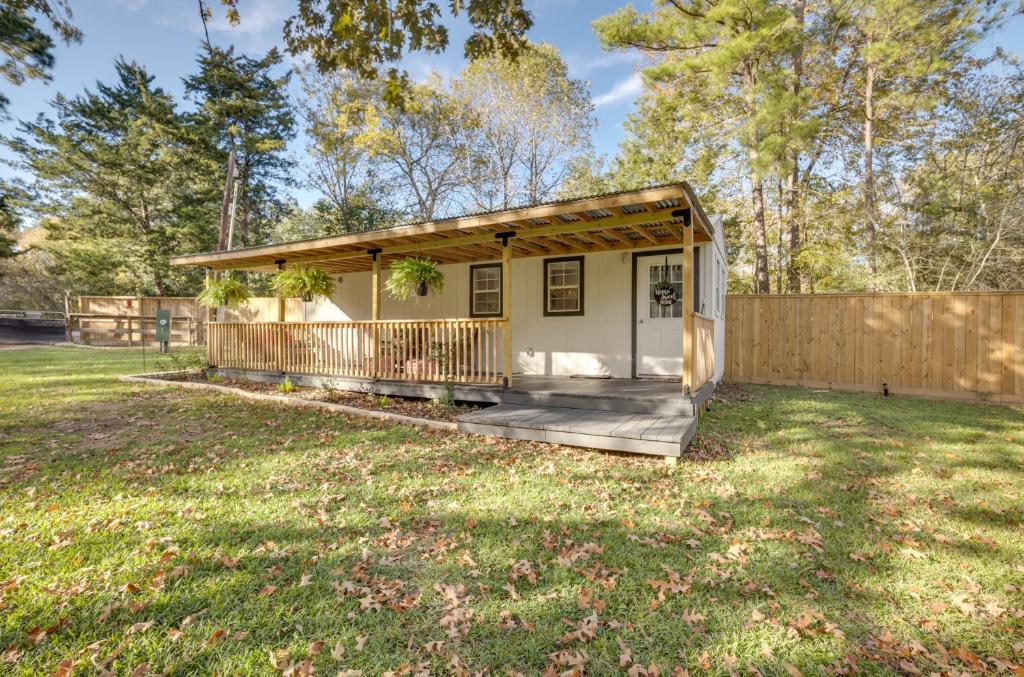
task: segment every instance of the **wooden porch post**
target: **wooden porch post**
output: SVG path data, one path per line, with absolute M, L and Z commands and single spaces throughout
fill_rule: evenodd
M 694 224 L 691 220 L 690 225 L 684 227 L 684 242 L 682 272 L 683 313 L 683 343 L 682 348 L 683 362 L 682 387 L 684 396 L 691 395 L 694 370 L 694 305 L 693 300 L 694 288 L 693 281 L 694 259 Z
M 501 240 L 502 246 L 502 282 L 501 297 L 503 322 L 502 339 L 503 371 L 503 387 L 507 389 L 512 384 L 511 331 L 510 313 L 511 301 L 511 257 L 512 249 L 509 240 L 516 235 L 513 231 L 496 233 L 495 237 Z
M 279 291 L 278 298 L 278 322 L 286 322 L 286 301 L 283 295 Z M 279 271 L 284 269 L 285 264 L 285 260 L 277 260 L 275 262 Z
M 206 320 L 207 324 L 215 319 L 215 309 L 211 307 L 205 308 Z M 208 287 L 215 278 L 213 270 L 208 268 L 205 275 L 205 286 Z
M 368 251 L 372 258 L 372 280 L 371 287 L 372 298 L 371 319 L 378 322 L 381 318 L 380 297 L 380 285 L 381 281 L 380 268 L 380 260 L 379 256 L 381 249 L 372 249 Z
M 381 318 L 380 289 L 381 285 L 380 256 L 381 248 L 367 250 L 372 258 L 372 268 L 371 291 L 372 296 L 371 311 L 371 318 L 376 324 Z M 372 331 L 372 349 L 373 353 L 372 372 L 372 377 L 376 379 L 380 373 L 380 327 L 374 323 Z

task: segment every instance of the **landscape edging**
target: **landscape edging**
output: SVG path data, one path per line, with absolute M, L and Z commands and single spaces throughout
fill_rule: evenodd
M 308 400 L 264 393 L 255 393 L 241 389 L 223 385 L 188 381 L 173 381 L 160 378 L 190 372 L 163 372 L 159 373 L 120 376 L 122 382 L 153 384 L 166 387 L 176 387 L 224 393 L 252 400 L 272 402 L 295 407 L 315 408 L 349 415 L 393 421 L 404 424 L 451 431 L 457 431 L 456 423 L 416 417 L 384 411 L 365 409 L 336 403 Z

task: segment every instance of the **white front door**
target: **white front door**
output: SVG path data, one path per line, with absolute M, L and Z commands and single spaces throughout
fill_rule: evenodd
M 638 376 L 682 376 L 682 254 L 657 255 L 641 256 L 637 258 L 636 302 L 636 372 Z M 663 281 L 671 283 L 676 289 L 677 300 L 670 305 L 663 305 L 656 299 L 656 286 Z

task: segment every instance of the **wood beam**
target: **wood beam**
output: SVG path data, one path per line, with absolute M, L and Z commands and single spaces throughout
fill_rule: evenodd
M 277 321 L 282 323 L 286 321 L 286 302 L 284 297 L 279 291 L 278 296 L 278 317 Z M 285 263 L 282 259 L 275 262 L 279 271 L 284 270 Z
M 502 243 L 502 307 L 504 322 L 502 333 L 503 375 L 503 384 L 506 389 L 511 386 L 512 369 L 511 352 L 511 330 L 510 313 L 512 301 L 511 290 L 511 259 L 512 249 L 508 238 L 503 238 Z
M 381 262 L 379 253 L 372 253 L 371 289 L 372 298 L 371 305 L 371 319 L 378 322 L 381 318 L 380 288 L 381 286 Z
M 598 232 L 582 233 L 577 233 L 575 236 L 579 239 L 589 242 L 598 247 L 605 250 L 611 249 L 611 245 L 602 238 L 599 233 L 604 231 L 596 231 Z
M 652 243 L 657 245 L 661 243 L 653 235 L 649 233 L 643 228 L 639 226 L 637 226 L 630 229 L 635 232 Z
M 580 221 L 526 228 L 517 232 L 517 238 L 527 238 L 546 237 L 592 231 L 599 231 L 617 227 L 630 226 L 634 227 L 645 224 L 663 222 L 671 218 L 671 208 L 653 213 L 641 213 L 618 217 L 609 217 L 588 222 Z M 382 247 L 382 255 L 388 255 L 402 253 L 418 253 L 464 245 L 483 244 L 493 241 L 493 233 L 484 233 L 450 238 L 445 240 L 420 243 L 413 243 Z M 363 255 L 357 252 L 338 254 L 302 258 L 304 263 L 311 263 L 320 260 L 333 260 L 355 258 Z M 654 244 L 661 244 L 658 240 L 641 230 L 640 233 Z
M 694 304 L 693 300 L 694 290 L 693 276 L 694 266 L 694 234 L 695 224 L 691 222 L 691 226 L 684 229 L 684 240 L 682 276 L 683 310 L 683 332 L 682 344 L 683 367 L 682 380 L 683 396 L 692 396 L 694 368 Z
M 381 319 L 381 257 L 379 249 L 374 249 L 368 252 L 372 259 L 371 290 L 372 297 L 371 304 L 371 319 L 376 322 Z M 376 379 L 380 373 L 380 344 L 379 325 L 375 324 L 372 329 L 371 339 L 372 345 L 372 377 Z

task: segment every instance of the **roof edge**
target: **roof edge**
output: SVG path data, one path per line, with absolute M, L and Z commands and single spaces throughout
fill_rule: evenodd
M 703 227 L 710 235 L 714 235 L 715 227 L 704 211 L 691 185 L 686 180 L 631 189 L 544 202 L 505 209 L 463 214 L 443 219 L 415 222 L 382 229 L 325 237 L 268 244 L 222 251 L 203 252 L 171 256 L 170 265 L 202 265 L 207 262 L 224 261 L 252 256 L 294 253 L 289 251 L 296 245 L 305 245 L 310 248 L 343 246 L 361 244 L 372 245 L 376 239 L 390 237 L 403 237 L 405 231 L 420 230 L 431 227 L 440 227 L 473 219 L 484 219 L 504 214 L 510 215 L 508 221 L 531 217 L 511 215 L 528 210 L 559 206 L 570 207 L 574 204 L 583 202 L 675 188 L 679 189 L 700 220 Z M 450 231 L 456 228 L 448 227 L 440 230 Z

